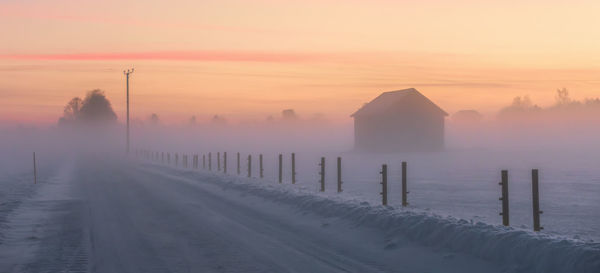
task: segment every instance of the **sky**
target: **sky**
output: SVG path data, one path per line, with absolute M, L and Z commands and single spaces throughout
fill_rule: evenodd
M 278 115 L 282 109 L 293 108 L 302 117 L 321 115 L 334 122 L 349 123 L 353 112 L 382 92 L 415 87 L 449 113 L 464 109 L 475 109 L 490 117 L 517 96 L 528 95 L 535 103 L 545 106 L 553 103 L 555 89 L 566 87 L 576 99 L 600 96 L 600 2 L 589 0 L 560 1 L 554 0 L 506 1 L 437 0 L 407 1 L 377 0 L 293 0 L 285 1 L 265 0 L 165 1 L 131 0 L 76 1 L 66 0 L 0 0 L 0 123 L 51 124 L 56 122 L 68 100 L 97 88 L 105 91 L 121 121 L 125 115 L 125 80 L 122 70 L 135 67 L 131 80 L 131 109 L 133 118 L 143 119 L 156 112 L 164 123 L 183 123 L 194 114 L 200 122 L 218 114 L 233 122 L 263 120 L 270 115 Z

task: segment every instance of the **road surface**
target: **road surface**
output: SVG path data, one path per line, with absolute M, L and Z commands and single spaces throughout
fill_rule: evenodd
M 57 175 L 41 186 L 35 196 L 27 200 L 11 214 L 3 232 L 4 237 L 0 245 L 0 272 L 283 272 L 503 272 L 499 265 L 462 254 L 424 247 L 408 240 L 390 239 L 384 231 L 335 217 L 326 218 L 315 213 L 259 197 L 219 182 L 220 177 L 207 173 L 201 174 L 199 179 L 186 178 L 163 168 L 124 162 L 119 160 L 80 159 L 64 165 Z

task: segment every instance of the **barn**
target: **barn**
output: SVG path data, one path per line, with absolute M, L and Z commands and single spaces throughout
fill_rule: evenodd
M 444 124 L 445 118 L 448 114 L 438 106 L 414 88 L 395 91 L 384 92 L 351 115 L 354 119 L 355 150 L 361 152 L 422 152 L 441 151 L 444 147 Z

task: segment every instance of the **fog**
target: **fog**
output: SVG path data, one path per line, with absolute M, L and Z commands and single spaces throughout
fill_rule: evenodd
M 241 155 L 241 175 L 246 176 L 247 156 L 252 154 L 252 177 L 258 177 L 258 154 L 264 155 L 264 180 L 277 183 L 277 155 L 283 154 L 284 183 L 290 183 L 290 153 L 296 153 L 297 184 L 301 187 L 317 192 L 319 187 L 318 164 L 321 156 L 326 157 L 327 192 L 335 193 L 335 157 L 343 157 L 344 197 L 378 203 L 381 164 L 389 164 L 391 180 L 391 205 L 399 203 L 399 193 L 400 161 L 407 161 L 409 165 L 410 194 L 411 204 L 415 208 L 458 217 L 497 223 L 500 169 L 508 169 L 510 174 L 513 205 L 521 208 L 513 211 L 514 223 L 526 226 L 530 224 L 530 170 L 537 167 L 541 173 L 542 206 L 547 212 L 544 222 L 550 222 L 546 230 L 559 234 L 575 234 L 584 238 L 599 239 L 600 235 L 595 230 L 600 230 L 599 212 L 600 171 L 597 167 L 600 149 L 597 140 L 600 136 L 600 102 L 596 99 L 576 101 L 558 91 L 557 104 L 543 108 L 523 97 L 517 98 L 494 115 L 485 116 L 471 110 L 452 113 L 445 121 L 445 150 L 441 152 L 372 154 L 353 152 L 353 123 L 330 122 L 325 115 L 313 116 L 287 109 L 278 114 L 260 120 L 241 122 L 228 120 L 226 116 L 194 117 L 179 124 L 162 123 L 159 111 L 145 118 L 133 120 L 131 124 L 131 145 L 130 160 L 149 160 L 135 157 L 136 151 L 147 150 L 165 154 L 165 159 L 158 158 L 155 163 L 166 160 L 166 153 L 188 155 L 191 167 L 192 155 L 198 154 L 202 166 L 202 155 L 212 154 L 213 171 L 216 167 L 217 153 L 228 152 L 229 174 L 236 174 L 236 153 Z M 31 175 L 33 151 L 37 155 L 39 175 L 43 178 L 51 176 L 53 171 L 64 161 L 83 156 L 119 160 L 127 158 L 125 150 L 126 127 L 109 113 L 79 119 L 68 106 L 57 125 L 45 127 L 5 125 L 0 128 L 1 173 L 5 175 Z M 103 113 L 93 106 L 95 113 Z
M 240 122 L 228 120 L 226 116 L 194 117 L 180 124 L 166 124 L 161 121 L 159 111 L 143 119 L 134 119 L 131 124 L 131 150 L 149 150 L 174 153 L 199 154 L 211 152 L 223 152 L 251 154 L 262 153 L 272 155 L 295 152 L 317 158 L 321 155 L 351 155 L 357 158 L 381 158 L 380 163 L 386 158 L 403 158 L 419 156 L 431 158 L 450 156 L 458 156 L 450 164 L 468 164 L 475 157 L 478 163 L 498 164 L 498 168 L 520 162 L 552 168 L 574 168 L 593 165 L 600 150 L 597 140 L 600 136 L 600 99 L 577 100 L 570 98 L 566 89 L 557 90 L 556 104 L 545 107 L 538 106 L 527 97 L 518 97 L 494 115 L 484 116 L 475 110 L 467 110 L 452 114 L 446 118 L 445 131 L 445 149 L 442 153 L 362 154 L 353 152 L 354 129 L 350 118 L 344 123 L 330 121 L 323 115 L 314 116 L 298 113 L 292 109 L 282 110 L 281 114 L 266 117 L 262 120 Z M 63 115 L 55 125 L 44 127 L 28 125 L 3 125 L 1 137 L 2 169 L 9 170 L 29 165 L 31 153 L 35 151 L 40 158 L 58 158 L 82 153 L 125 155 L 125 124 L 118 123 L 109 102 L 99 90 L 89 91 L 84 100 L 76 98 L 67 103 Z M 94 100 L 95 95 L 99 101 L 94 105 L 88 102 Z

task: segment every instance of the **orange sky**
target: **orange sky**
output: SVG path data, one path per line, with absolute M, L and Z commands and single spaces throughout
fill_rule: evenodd
M 68 99 L 95 88 L 104 89 L 121 119 L 125 108 L 123 68 L 136 67 L 131 83 L 133 117 L 145 118 L 154 111 L 166 122 L 182 122 L 194 114 L 202 121 L 215 113 L 236 121 L 259 119 L 292 107 L 305 118 L 321 112 L 334 121 L 349 122 L 349 114 L 383 91 L 415 87 L 451 113 L 461 109 L 476 109 L 489 115 L 518 95 L 529 95 L 537 104 L 550 105 L 556 88 L 567 87 L 575 98 L 600 97 L 600 1 L 594 1 L 478 1 L 307 0 L 299 1 L 254 0 L 250 1 L 141 1 L 3 0 L 0 6 L 0 122 L 55 123 Z

